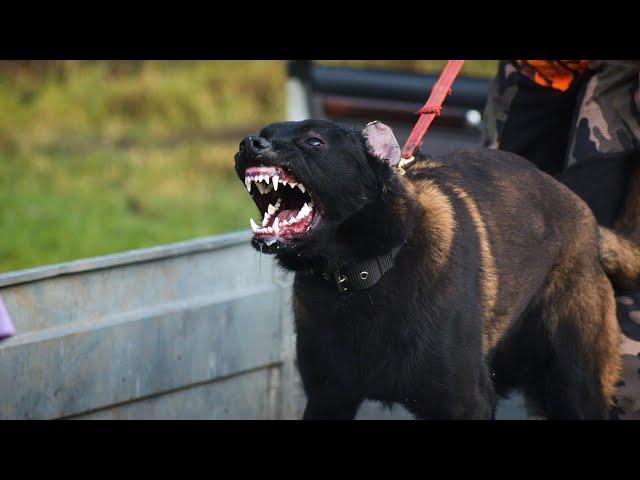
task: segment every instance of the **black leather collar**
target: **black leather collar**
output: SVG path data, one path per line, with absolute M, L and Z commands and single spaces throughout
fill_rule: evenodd
M 362 290 L 370 288 L 377 283 L 384 274 L 394 266 L 394 259 L 403 245 L 396 247 L 386 254 L 368 259 L 352 264 L 345 265 L 340 262 L 324 261 L 322 265 L 318 265 L 311 269 L 310 273 L 320 277 L 328 281 L 334 282 L 339 292 L 343 293 L 353 290 Z

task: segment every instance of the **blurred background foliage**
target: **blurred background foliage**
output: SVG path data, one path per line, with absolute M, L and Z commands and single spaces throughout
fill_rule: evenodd
M 285 119 L 285 61 L 0 61 L 0 272 L 248 228 L 248 218 L 257 212 L 233 171 L 233 154 L 241 137 L 257 130 L 264 124 Z M 439 73 L 446 61 L 355 61 L 323 61 L 327 64 Z M 462 74 L 489 77 L 495 72 L 495 61 L 469 61 Z

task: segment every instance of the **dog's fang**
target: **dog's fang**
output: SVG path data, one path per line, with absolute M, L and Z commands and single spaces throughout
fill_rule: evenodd
M 251 188 L 251 182 L 252 184 L 251 178 L 247 176 L 246 178 L 245 176 L 245 184 L 248 191 L 250 194 Z
M 306 216 L 311 212 L 311 208 L 305 203 L 298 213 L 298 218 L 302 218 Z
M 277 211 L 277 207 L 270 204 L 269 203 L 267 210 L 268 214 L 272 215 Z
M 306 190 L 303 184 L 299 182 L 298 187 L 304 194 Z
M 278 175 L 275 175 L 271 178 L 273 178 L 273 186 L 275 191 L 277 191 L 278 187 L 279 177 Z
M 254 218 L 250 218 L 250 224 L 253 231 L 255 233 L 259 228 L 258 226 L 253 219 Z

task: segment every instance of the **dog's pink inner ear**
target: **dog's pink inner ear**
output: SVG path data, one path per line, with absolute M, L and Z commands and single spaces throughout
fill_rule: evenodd
M 369 123 L 363 131 L 369 153 L 382 160 L 390 166 L 394 167 L 400 162 L 401 154 L 401 149 L 390 127 L 378 121 Z

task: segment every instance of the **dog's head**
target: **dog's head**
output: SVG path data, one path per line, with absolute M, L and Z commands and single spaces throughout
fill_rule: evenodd
M 340 244 L 350 241 L 344 236 L 353 230 L 367 230 L 366 223 L 385 222 L 384 212 L 378 212 L 381 216 L 376 219 L 375 211 L 368 207 L 379 204 L 382 196 L 397 187 L 394 170 L 400 159 L 400 148 L 390 128 L 374 121 L 361 133 L 325 120 L 308 120 L 299 122 L 285 122 L 268 125 L 256 136 L 249 136 L 243 139 L 235 158 L 236 175 L 242 180 L 262 215 L 262 221 L 251 220 L 254 236 L 252 242 L 254 247 L 266 253 L 293 254 L 300 256 L 320 254 L 327 251 L 336 252 Z

